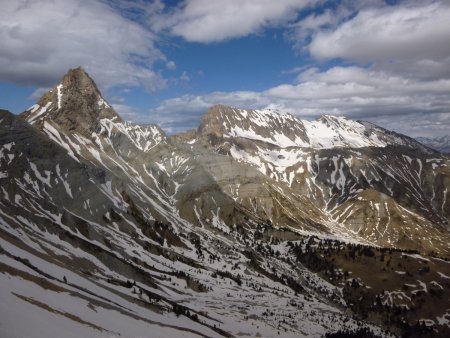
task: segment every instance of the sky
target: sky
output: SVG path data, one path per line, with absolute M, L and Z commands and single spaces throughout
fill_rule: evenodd
M 68 69 L 82 66 L 97 83 L 106 99 L 124 119 L 138 123 L 156 123 L 170 134 L 197 127 L 201 116 L 213 104 L 224 104 L 242 108 L 271 108 L 289 112 L 302 119 L 314 119 L 323 114 L 339 115 L 373 122 L 388 129 L 409 135 L 430 137 L 450 135 L 450 1 L 404 0 L 184 0 L 180 1 L 58 0 L 0 0 L 0 107 L 18 114 L 36 102 L 45 91 L 58 84 Z

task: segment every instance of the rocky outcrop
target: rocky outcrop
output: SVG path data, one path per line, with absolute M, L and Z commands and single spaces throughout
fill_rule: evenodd
M 116 122 L 123 122 L 120 117 L 104 99 L 101 94 L 95 83 L 82 67 L 69 70 L 60 83 L 42 96 L 38 102 L 21 115 L 26 121 L 32 124 L 42 124 L 46 119 L 52 121 L 60 126 L 64 131 L 71 132 L 77 132 L 88 137 L 94 132 L 98 132 L 100 128 L 100 120 L 104 118 L 112 120 Z

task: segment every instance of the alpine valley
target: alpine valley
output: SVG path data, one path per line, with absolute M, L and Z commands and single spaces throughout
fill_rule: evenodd
M 270 110 L 239 109 L 221 105 L 213 106 L 203 115 L 199 128 L 168 137 L 157 125 L 138 125 L 124 121 L 102 97 L 94 82 L 82 68 L 71 69 L 57 85 L 20 116 L 0 110 L 0 337 L 379 337 L 450 337 L 450 157 L 427 147 L 413 139 L 366 122 L 325 115 L 314 121 L 303 121 L 287 113 Z

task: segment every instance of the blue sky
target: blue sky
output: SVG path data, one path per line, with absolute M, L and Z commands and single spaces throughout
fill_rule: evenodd
M 69 68 L 83 66 L 99 85 L 105 97 L 125 119 L 140 123 L 157 123 L 170 133 L 196 127 L 202 114 L 212 105 L 219 103 L 245 108 L 275 108 L 290 112 L 301 118 L 312 119 L 326 113 L 373 121 L 382 126 L 414 136 L 450 135 L 450 1 L 320 0 L 216 0 L 150 1 L 84 0 L 2 0 L 0 14 L 0 107 L 18 114 L 37 101 L 40 95 L 57 83 Z

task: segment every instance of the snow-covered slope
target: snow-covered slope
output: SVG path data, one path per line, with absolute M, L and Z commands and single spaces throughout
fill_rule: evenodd
M 350 120 L 343 117 L 325 115 L 314 121 L 309 121 L 303 120 L 301 121 L 305 127 L 310 143 L 310 147 L 317 149 L 324 149 L 338 147 L 360 148 L 363 147 L 385 147 L 389 145 L 411 145 L 415 147 L 419 146 L 404 136 L 389 132 L 369 123 Z
M 326 149 L 340 147 L 358 148 L 367 147 L 385 147 L 389 145 L 402 145 L 425 150 L 423 146 L 409 137 L 391 132 L 367 122 L 349 120 L 343 117 L 324 115 L 314 121 L 300 120 L 288 113 L 270 109 L 260 110 L 242 109 L 218 105 L 210 108 L 202 118 L 199 130 L 202 134 L 215 134 L 225 138 L 230 137 L 247 139 L 275 145 L 280 148 L 299 147 L 318 149 Z
M 2 303 L 0 307 L 0 336 L 149 336 L 201 336 L 323 337 L 327 332 L 368 328 L 378 334 L 415 332 L 417 320 L 432 321 L 440 334 L 449 328 L 447 305 L 449 266 L 444 260 L 449 255 L 449 234 L 444 224 L 449 214 L 449 160 L 441 155 L 415 147 L 409 140 L 368 124 L 327 117 L 316 122 L 321 128 L 332 128 L 334 135 L 323 141 L 292 115 L 266 111 L 253 111 L 217 106 L 204 116 L 198 131 L 170 139 L 156 126 L 139 126 L 124 122 L 103 98 L 92 80 L 82 69 L 70 70 L 60 83 L 20 117 L 0 110 L 0 280 Z M 406 325 L 393 309 L 403 306 L 430 308 L 434 310 L 409 312 Z M 385 254 L 395 266 L 405 266 L 409 272 L 386 269 Z M 380 272 L 380 280 L 366 278 L 365 266 Z M 405 263 L 402 249 L 415 250 Z M 430 262 L 426 273 L 418 269 L 425 259 Z M 440 303 L 431 296 L 441 291 Z M 411 288 L 402 289 L 406 277 Z
M 240 109 L 223 106 L 214 106 L 204 116 L 195 137 L 190 135 L 186 143 L 193 149 L 206 147 L 220 154 L 228 155 L 238 162 L 250 164 L 264 175 L 280 184 L 284 193 L 288 191 L 293 195 L 306 197 L 328 215 L 328 221 L 319 221 L 333 233 L 339 228 L 351 235 L 378 245 L 391 245 L 405 248 L 426 247 L 431 250 L 441 247 L 446 252 L 449 248 L 445 242 L 450 215 L 450 207 L 448 200 L 449 161 L 409 137 L 391 132 L 367 122 L 354 121 L 340 117 L 324 116 L 313 122 L 301 121 L 289 114 L 266 110 L 261 111 Z M 382 235 L 365 230 L 350 223 L 351 208 L 342 208 L 343 203 L 356 204 L 360 194 L 369 188 L 381 194 L 372 194 L 374 203 L 384 205 L 384 196 L 393 198 L 395 202 L 386 210 L 387 216 L 395 220 Z M 419 232 L 411 231 L 415 226 L 415 220 L 422 218 L 429 220 L 427 235 L 418 240 Z M 358 222 L 364 222 L 363 218 L 359 213 Z M 362 209 L 370 209 L 369 204 Z
M 170 157 L 143 167 L 144 177 L 134 171 L 134 164 L 101 151 L 95 143 L 70 147 L 74 152 L 71 157 L 67 148 L 49 138 L 45 132 L 30 126 L 7 113 L 0 116 L 1 142 L 2 196 L 0 202 L 0 280 L 2 288 L 2 323 L 0 333 L 5 336 L 33 334 L 34 338 L 55 335 L 94 337 L 100 335 L 144 336 L 150 332 L 155 336 L 201 336 L 206 337 L 247 335 L 278 336 L 278 317 L 286 318 L 283 323 L 284 337 L 294 336 L 307 325 L 308 336 L 318 337 L 329 331 L 356 327 L 356 323 L 337 307 L 329 305 L 319 297 L 318 288 L 326 288 L 332 297 L 338 299 L 339 290 L 317 276 L 312 276 L 311 285 L 303 284 L 308 291 L 299 293 L 289 285 L 287 276 L 303 276 L 301 269 L 256 250 L 262 244 L 258 240 L 266 231 L 263 224 L 256 224 L 256 217 L 239 220 L 239 210 L 233 210 L 235 225 L 230 227 L 224 220 L 231 203 L 210 187 L 207 193 L 189 188 L 198 218 L 193 224 L 182 218 L 183 211 L 177 207 L 176 197 L 186 183 L 180 182 L 176 172 L 182 171 L 184 181 L 190 170 L 177 155 L 170 153 Z M 274 245 L 269 250 L 287 252 L 286 245 Z M 266 319 L 267 303 L 277 315 Z M 165 175 L 171 175 L 175 187 L 170 187 Z M 295 306 L 286 307 L 290 302 L 302 304 L 301 311 Z M 204 170 L 201 174 L 205 186 L 209 180 Z M 20 325 L 16 317 L 24 318 L 28 325 Z M 269 267 L 275 267 L 279 275 L 271 275 Z M 164 150 L 154 154 L 156 159 L 165 154 Z M 60 138 L 68 141 L 68 136 L 59 131 Z M 95 150 L 99 153 L 98 158 L 88 156 Z M 290 238 L 301 238 L 292 232 Z

